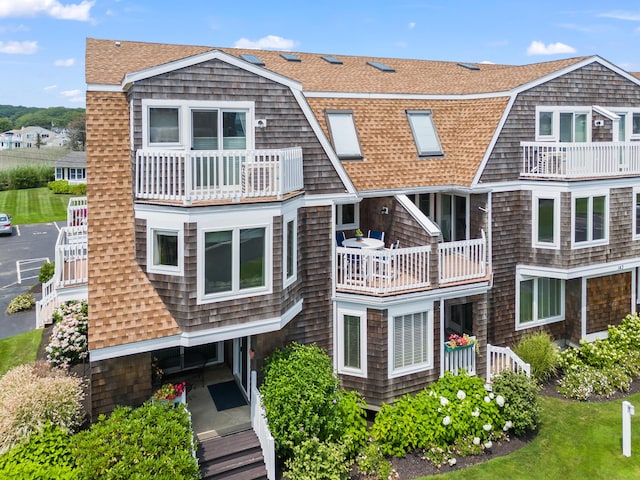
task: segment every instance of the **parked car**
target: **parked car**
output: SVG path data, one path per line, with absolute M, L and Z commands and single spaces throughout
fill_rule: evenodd
M 5 234 L 12 235 L 13 231 L 13 229 L 11 221 L 12 216 L 2 213 L 0 213 L 0 234 Z

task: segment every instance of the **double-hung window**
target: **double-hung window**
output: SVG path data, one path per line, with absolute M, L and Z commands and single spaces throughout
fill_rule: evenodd
M 433 368 L 433 314 L 431 310 L 393 315 L 390 319 L 390 378 L 428 369 Z
M 608 194 L 605 192 L 586 195 L 578 193 L 574 193 L 572 197 L 572 245 L 574 248 L 587 247 L 597 245 L 602 245 L 608 243 Z
M 326 116 L 327 124 L 336 153 L 340 159 L 362 159 L 362 154 L 354 120 L 353 113 L 348 109 L 343 111 L 327 111 Z
M 203 230 L 201 240 L 202 259 L 199 263 L 200 286 L 200 298 L 202 302 L 211 301 L 223 296 L 246 296 L 266 292 L 270 287 L 269 275 L 270 269 L 270 262 L 268 254 L 270 242 L 269 237 L 270 227 L 263 225 L 250 226 Z
M 571 142 L 586 142 L 590 137 L 590 129 L 591 107 L 536 107 L 536 141 Z
M 564 281 L 556 278 L 522 276 L 519 280 L 517 286 L 517 314 L 516 329 L 522 329 L 562 320 L 564 319 Z
M 363 377 L 367 377 L 366 346 L 366 311 L 338 309 L 337 342 L 336 349 L 337 353 L 338 373 Z
M 632 225 L 633 238 L 640 241 L 640 187 L 634 187 L 633 192 L 632 209 L 633 207 L 632 216 L 633 220 Z
M 558 249 L 560 246 L 560 194 L 557 192 L 533 192 L 532 227 L 533 236 L 532 241 L 533 247 Z
M 432 115 L 430 111 L 406 111 L 407 115 L 416 146 L 419 156 L 441 156 L 443 153 L 439 138 L 435 128 Z

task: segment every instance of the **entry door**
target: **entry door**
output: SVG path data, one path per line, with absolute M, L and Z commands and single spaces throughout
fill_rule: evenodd
M 440 194 L 440 203 L 438 211 L 438 215 L 436 220 L 440 227 L 443 235 L 444 242 L 463 240 L 467 239 L 467 197 L 463 196 L 447 194 Z
M 250 373 L 249 368 L 249 337 L 244 337 L 234 340 L 234 363 L 233 368 L 234 374 L 238 379 L 244 391 L 248 396 L 249 390 Z

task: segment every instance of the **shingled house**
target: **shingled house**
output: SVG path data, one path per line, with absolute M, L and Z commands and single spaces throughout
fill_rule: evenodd
M 151 362 L 154 357 L 169 362 L 175 371 L 208 364 L 226 364 L 247 395 L 251 349 L 258 361 L 287 342 L 316 343 L 328 351 L 345 387 L 361 390 L 372 409 L 405 393 L 416 392 L 449 369 L 465 368 L 483 376 L 487 344 L 511 345 L 524 333 L 544 327 L 563 343 L 606 334 L 606 327 L 636 308 L 637 272 L 640 262 L 640 141 L 640 80 L 599 57 L 584 57 L 520 66 L 323 55 L 88 39 L 86 53 L 89 286 L 92 415 L 111 410 L 116 403 L 139 404 L 151 394 Z M 464 357 L 444 347 L 453 333 L 472 335 L 478 344 Z M 369 242 L 370 248 L 352 248 L 356 229 L 384 232 L 383 242 Z

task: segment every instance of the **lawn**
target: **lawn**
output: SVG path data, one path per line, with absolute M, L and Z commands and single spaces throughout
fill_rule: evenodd
M 486 480 L 499 478 L 510 479 L 551 479 L 574 480 L 590 478 L 615 479 L 640 479 L 640 415 L 632 416 L 632 457 L 622 457 L 621 400 L 600 403 L 570 401 L 547 397 L 541 397 L 542 411 L 542 425 L 538 434 L 534 441 L 510 455 L 496 459 L 474 467 L 439 476 L 435 478 Z M 629 402 L 640 407 L 640 393 L 627 397 Z M 435 477 L 424 477 L 425 480 Z
M 36 360 L 38 349 L 42 341 L 43 329 L 38 329 L 4 339 L 0 339 L 0 376 L 4 375 L 7 371 L 16 366 L 34 361 Z
M 40 165 L 53 166 L 55 162 L 70 152 L 67 148 L 48 147 L 46 148 L 18 148 L 7 150 L 0 150 L 0 169 L 7 169 L 14 168 L 26 165 Z
M 6 213 L 13 216 L 12 223 L 15 225 L 40 223 L 66 220 L 67 216 L 67 205 L 72 195 L 54 194 L 46 187 L 29 189 L 0 191 L 0 212 Z

